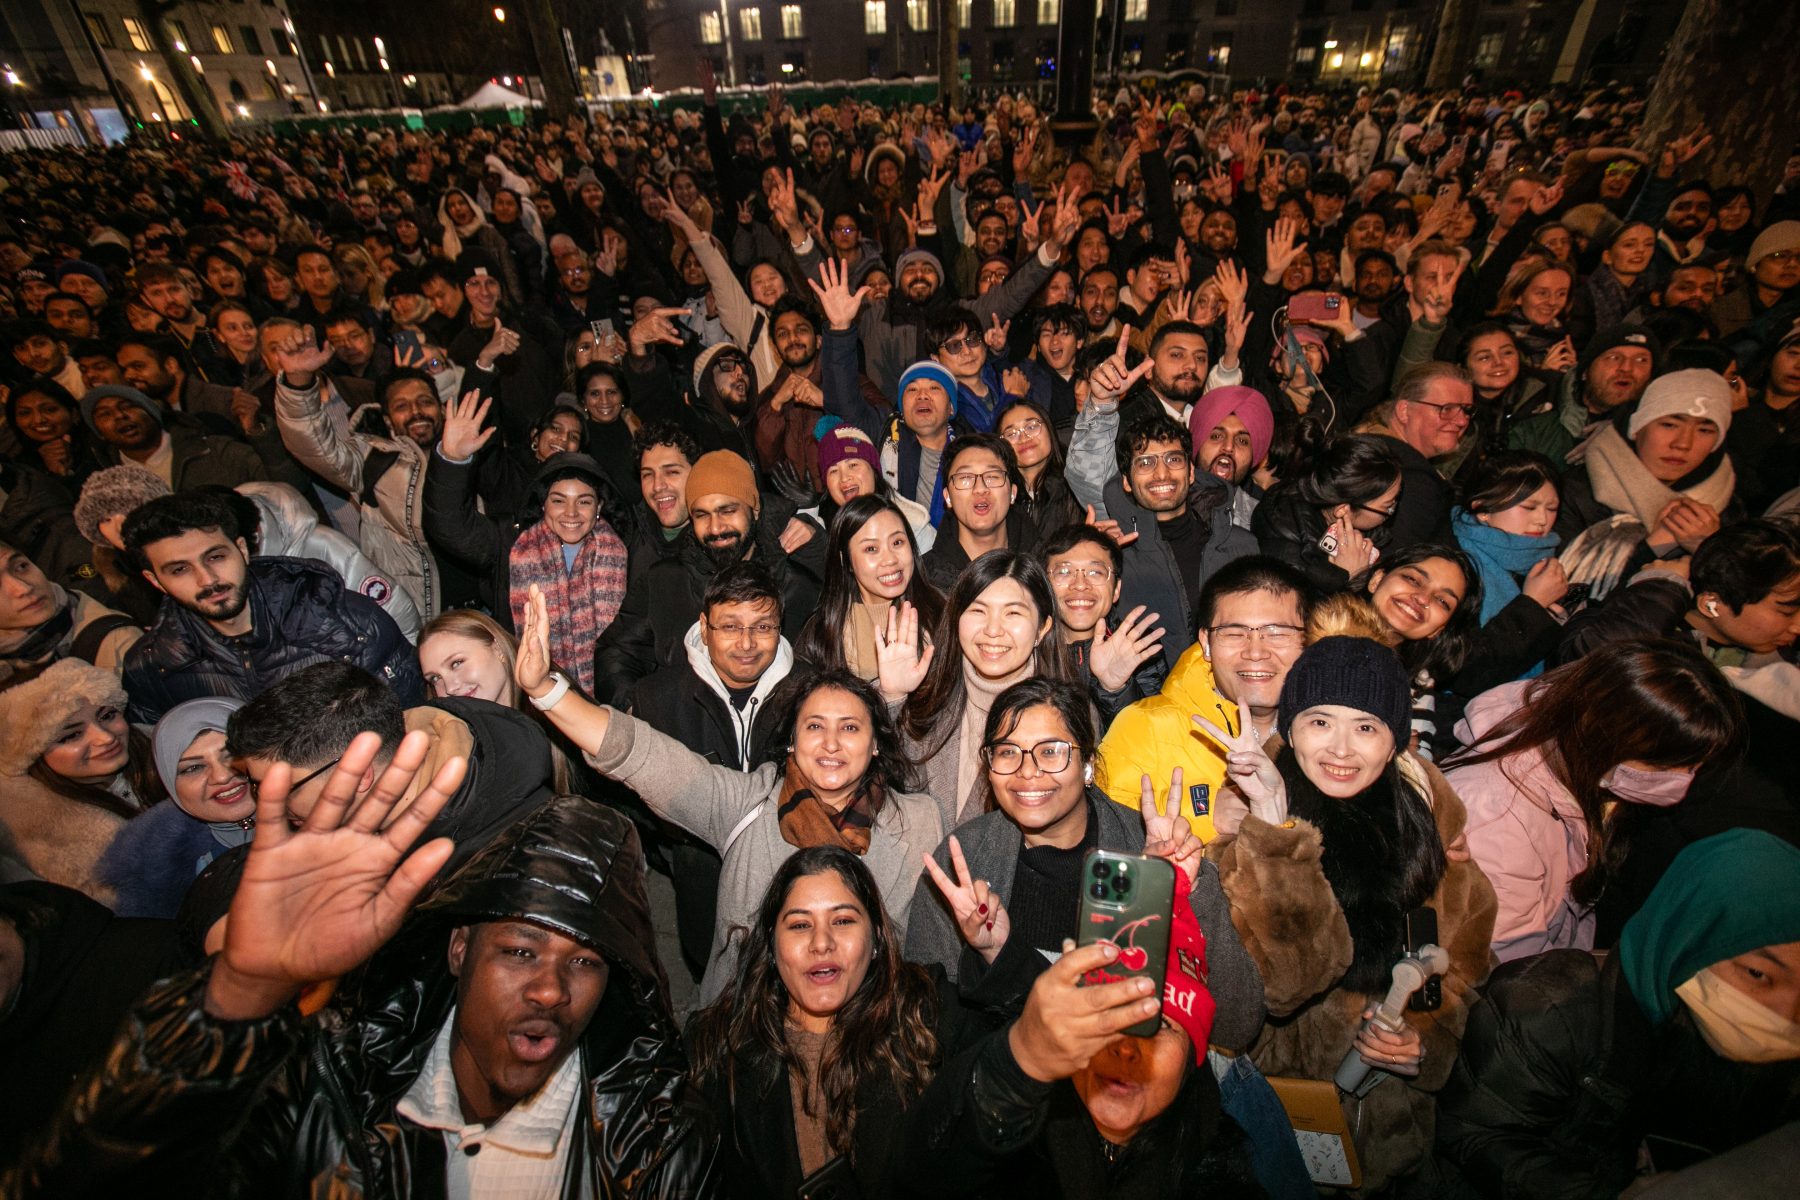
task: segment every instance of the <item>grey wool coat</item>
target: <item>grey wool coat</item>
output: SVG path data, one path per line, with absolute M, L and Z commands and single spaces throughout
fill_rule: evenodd
M 1191 903 L 1205 939 L 1209 986 L 1217 1006 L 1211 1044 L 1229 1053 L 1245 1052 L 1261 1032 L 1265 1016 L 1263 980 L 1257 967 L 1237 936 L 1215 864 L 1207 861 L 1191 890 Z M 1003 905 L 1009 903 L 1023 838 L 1018 826 L 1003 812 L 997 810 L 972 818 L 954 830 L 973 878 L 985 880 Z M 945 901 L 929 878 L 920 878 L 907 926 L 906 957 L 912 962 L 940 964 L 954 981 L 966 946 Z M 1122 853 L 1142 854 L 1145 842 L 1141 817 L 1090 786 L 1087 795 L 1096 824 L 1099 849 Z M 953 875 L 946 838 L 933 855 L 946 872 Z M 1071 894 L 1070 905 L 1079 903 Z

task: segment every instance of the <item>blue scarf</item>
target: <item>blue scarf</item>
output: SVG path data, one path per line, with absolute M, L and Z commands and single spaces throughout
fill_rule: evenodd
M 1464 508 L 1458 507 L 1452 513 L 1453 530 L 1458 543 L 1477 565 L 1482 585 L 1481 624 L 1486 625 L 1502 609 L 1521 594 L 1520 583 L 1535 564 L 1551 556 L 1560 544 L 1560 535 L 1549 533 L 1535 537 L 1509 533 L 1482 523 Z

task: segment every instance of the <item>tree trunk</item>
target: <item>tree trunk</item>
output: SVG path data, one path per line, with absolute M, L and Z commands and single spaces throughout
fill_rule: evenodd
M 940 98 L 952 110 L 960 103 L 961 89 L 957 50 L 960 32 L 957 19 L 958 11 L 956 0 L 936 0 L 937 31 L 937 71 L 940 88 Z M 951 112 L 951 123 L 955 122 L 956 116 Z
M 577 111 L 577 99 L 561 35 L 561 24 L 548 0 L 525 0 L 521 5 L 528 37 L 544 92 L 545 115 L 553 119 L 562 120 Z
M 1478 9 L 1477 0 L 1443 0 L 1432 56 L 1427 70 L 1425 86 L 1428 90 L 1456 87 L 1471 64 L 1476 41 Z
M 1758 207 L 1768 203 L 1800 131 L 1800 114 L 1792 90 L 1793 47 L 1800 38 L 1800 3 L 1745 4 L 1732 0 L 1691 0 L 1667 52 L 1647 108 L 1639 147 L 1654 157 L 1664 143 L 1704 122 L 1713 139 L 1705 171 L 1713 185 L 1738 184 L 1752 188 Z
M 147 36 L 160 59 L 170 82 L 178 91 L 183 103 L 197 122 L 202 135 L 207 140 L 222 141 L 229 137 L 218 101 L 204 82 L 194 70 L 188 55 L 174 50 L 164 19 L 172 5 L 154 0 L 138 0 L 137 8 Z M 189 54 L 198 54 L 198 48 L 190 47 Z

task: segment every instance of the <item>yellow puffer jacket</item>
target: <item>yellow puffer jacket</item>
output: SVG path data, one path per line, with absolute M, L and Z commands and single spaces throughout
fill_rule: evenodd
M 1141 776 L 1149 774 L 1159 805 L 1165 801 L 1174 767 L 1183 769 L 1183 812 L 1197 836 L 1209 843 L 1215 836 L 1212 813 L 1225 778 L 1225 754 L 1190 721 L 1195 714 L 1237 730 L 1239 718 L 1235 705 L 1216 692 L 1210 663 L 1198 641 L 1181 654 L 1159 694 L 1134 703 L 1117 715 L 1099 747 L 1100 770 L 1096 779 L 1112 799 L 1135 810 L 1140 807 Z

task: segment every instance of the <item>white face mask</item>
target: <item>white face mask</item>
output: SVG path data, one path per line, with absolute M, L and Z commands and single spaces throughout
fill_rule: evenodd
M 1723 1058 L 1743 1063 L 1765 1063 L 1800 1059 L 1800 1024 L 1779 1015 L 1720 977 L 1709 967 L 1699 972 L 1676 989 L 1676 995 L 1687 1006 L 1708 1045 Z
M 460 387 L 464 371 L 462 367 L 453 365 L 432 377 L 442 405 L 447 407 L 460 396 Z

